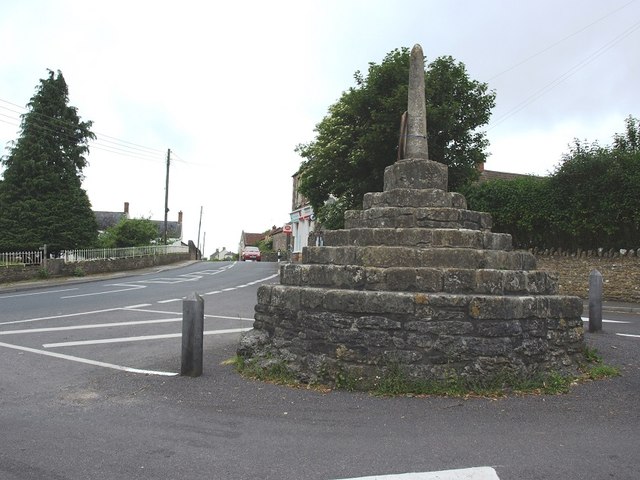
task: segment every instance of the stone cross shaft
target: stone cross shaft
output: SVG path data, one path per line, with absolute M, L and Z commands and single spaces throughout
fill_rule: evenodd
M 428 159 L 427 126 L 426 116 L 424 57 L 422 47 L 417 44 L 411 49 L 409 78 L 408 101 L 407 136 L 406 142 L 405 158 L 418 159 Z

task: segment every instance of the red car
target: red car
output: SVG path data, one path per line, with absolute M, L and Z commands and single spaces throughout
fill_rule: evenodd
M 243 250 L 241 254 L 241 260 L 243 261 L 250 260 L 261 261 L 261 253 L 258 247 L 250 246 L 246 246 Z

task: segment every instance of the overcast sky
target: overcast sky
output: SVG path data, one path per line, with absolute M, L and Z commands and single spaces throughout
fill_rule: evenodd
M 242 230 L 257 233 L 287 223 L 291 206 L 292 177 L 301 163 L 294 146 L 314 139 L 314 127 L 345 90 L 354 85 L 353 72 L 367 70 L 369 61 L 379 63 L 390 50 L 421 44 L 428 61 L 447 54 L 464 63 L 471 78 L 485 82 L 497 93 L 497 105 L 486 130 L 490 145 L 486 169 L 522 173 L 545 174 L 553 170 L 575 138 L 609 144 L 614 133 L 623 132 L 626 116 L 640 117 L 640 1 L 621 0 L 451 0 L 321 0 L 217 2 L 205 1 L 74 1 L 0 0 L 0 148 L 18 137 L 19 116 L 48 69 L 61 70 L 69 86 L 71 105 L 77 107 L 82 120 L 93 120 L 97 141 L 92 143 L 84 184 L 95 210 L 121 211 L 126 200 L 134 217 L 163 218 L 167 148 L 173 150 L 170 173 L 169 220 L 177 220 L 178 211 L 184 211 L 184 239 L 197 241 L 199 215 L 203 207 L 200 241 L 208 255 L 221 246 L 236 251 Z

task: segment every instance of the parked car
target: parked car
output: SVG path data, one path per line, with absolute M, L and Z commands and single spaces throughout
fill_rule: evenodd
M 241 260 L 243 261 L 250 260 L 261 261 L 261 253 L 258 247 L 250 246 L 246 246 L 243 250 L 241 254 Z

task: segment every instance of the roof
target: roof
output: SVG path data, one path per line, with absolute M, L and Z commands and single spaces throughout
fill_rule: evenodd
M 242 232 L 242 239 L 245 246 L 257 246 L 258 242 L 264 239 L 264 233 L 256 233 Z
M 478 182 L 481 183 L 497 180 L 515 180 L 515 179 L 528 177 L 539 178 L 538 176 L 527 174 L 523 174 L 504 172 L 494 171 L 488 170 L 484 170 L 479 174 Z
M 95 211 L 94 212 L 95 217 L 98 225 L 98 231 L 104 231 L 118 224 L 123 218 L 127 218 L 127 214 L 123 212 L 96 211 Z
M 182 224 L 176 221 L 167 221 L 167 238 L 182 238 Z M 160 238 L 164 236 L 164 220 L 151 220 L 157 227 Z

